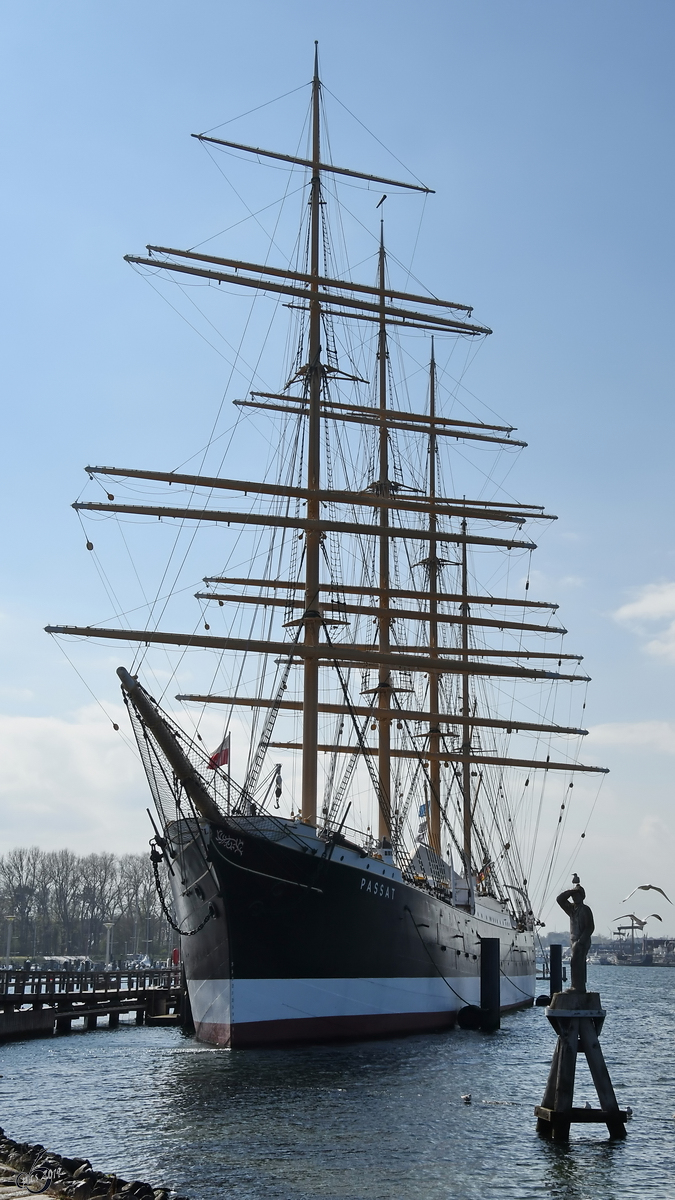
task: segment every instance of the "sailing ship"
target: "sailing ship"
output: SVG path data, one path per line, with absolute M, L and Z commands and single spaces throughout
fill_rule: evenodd
M 181 471 L 88 466 L 89 477 L 105 488 L 159 484 L 188 495 L 185 504 L 127 503 L 114 495 L 75 503 L 79 514 L 127 515 L 238 530 L 250 552 L 249 573 L 211 574 L 196 597 L 224 620 L 222 632 L 166 632 L 148 620 L 145 628 L 49 626 L 51 634 L 123 641 L 146 651 L 155 645 L 215 653 L 221 686 L 176 697 L 187 706 L 224 706 L 229 735 L 214 754 L 158 703 L 132 667 L 117 672 L 157 812 L 152 855 L 165 912 L 179 933 L 196 1035 L 205 1042 L 232 1047 L 400 1034 L 451 1027 L 462 1009 L 480 1004 L 480 940 L 499 937 L 502 1011 L 532 1004 L 535 990 L 535 917 L 523 840 L 538 820 L 547 781 L 558 776 L 568 805 L 575 772 L 600 770 L 577 762 L 580 726 L 556 722 L 550 696 L 586 681 L 577 656 L 562 652 L 555 604 L 529 597 L 529 579 L 518 595 L 495 594 L 487 581 L 535 548 L 523 528 L 550 519 L 542 507 L 506 498 L 453 496 L 447 485 L 448 447 L 498 450 L 524 446 L 510 425 L 445 415 L 437 359 L 438 345 L 481 342 L 491 330 L 473 319 L 472 306 L 393 284 L 381 218 L 372 282 L 333 269 L 328 212 L 339 184 L 429 195 L 429 187 L 335 165 L 323 148 L 322 83 L 315 54 L 307 157 L 196 134 L 209 147 L 299 172 L 303 183 L 303 225 L 295 256 L 274 265 L 155 245 L 127 260 L 143 271 L 266 295 L 285 308 L 294 339 L 276 391 L 254 391 L 234 404 L 272 427 L 277 449 L 273 478 L 246 479 Z M 409 395 L 396 384 L 392 348 L 409 336 L 426 349 L 426 366 Z M 247 729 L 247 768 L 236 775 L 228 749 L 241 744 Z M 228 509 L 215 507 L 223 491 L 232 497 Z

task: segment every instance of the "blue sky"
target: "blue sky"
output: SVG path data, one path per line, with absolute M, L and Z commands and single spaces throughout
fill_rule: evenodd
M 173 467 L 205 442 L 227 382 L 230 366 L 122 262 L 149 242 L 191 246 L 238 220 L 242 206 L 190 133 L 218 125 L 309 80 L 314 37 L 319 39 L 323 82 L 436 194 L 426 203 L 415 254 L 414 272 L 437 292 L 474 304 L 476 317 L 495 329 L 471 369 L 468 387 L 516 426 L 529 444 L 509 480 L 519 499 L 544 502 L 561 519 L 545 533 L 534 563 L 540 596 L 559 601 L 570 649 L 582 652 L 591 677 L 585 757 L 610 767 L 578 865 L 594 893 L 602 926 L 619 913 L 615 903 L 637 883 L 656 882 L 675 898 L 672 776 L 675 763 L 675 538 L 673 534 L 673 43 L 675 12 L 669 3 L 580 2 L 382 3 L 175 3 L 5 3 L 2 46 L 4 436 L 2 461 L 3 553 L 0 733 L 5 757 L 2 848 L 31 841 L 80 849 L 139 849 L 144 843 L 144 789 L 135 767 L 76 673 L 41 630 L 45 623 L 100 620 L 108 605 L 71 504 L 81 490 L 87 461 Z M 327 95 L 335 160 L 396 176 L 400 166 Z M 242 139 L 289 149 L 304 116 L 305 94 L 295 94 L 228 127 Z M 118 703 L 111 655 L 89 646 L 72 652 L 90 687 L 110 710 Z M 388 237 L 410 240 L 411 212 L 419 222 L 420 202 L 393 198 L 388 205 Z M 246 227 L 213 244 L 236 254 L 256 244 Z

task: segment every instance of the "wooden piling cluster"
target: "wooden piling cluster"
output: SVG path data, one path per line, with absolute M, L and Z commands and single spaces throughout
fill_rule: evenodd
M 606 1015 L 601 1006 L 599 993 L 574 991 L 554 993 L 545 1014 L 558 1036 L 542 1104 L 534 1109 L 537 1120 L 537 1131 L 544 1136 L 559 1140 L 568 1140 L 571 1123 L 605 1123 L 611 1137 L 622 1138 L 626 1136 L 625 1123 L 629 1114 L 619 1108 L 599 1041 L 599 1035 Z M 600 1103 L 600 1109 L 573 1107 L 577 1056 L 580 1051 L 585 1054 Z
M 73 1021 L 84 1020 L 86 1029 L 95 1029 L 100 1019 L 106 1018 L 110 1027 L 118 1026 L 121 1014 L 133 1013 L 137 1024 L 178 1025 L 183 1023 L 184 999 L 180 970 L 155 970 L 100 972 L 0 970 L 0 1040 L 69 1032 Z

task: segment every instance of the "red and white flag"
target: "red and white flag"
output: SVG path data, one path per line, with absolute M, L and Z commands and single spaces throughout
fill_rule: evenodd
M 211 755 L 208 765 L 209 769 L 214 770 L 219 767 L 225 766 L 229 767 L 230 755 L 230 735 L 229 731 L 224 737 L 221 743 L 215 752 Z

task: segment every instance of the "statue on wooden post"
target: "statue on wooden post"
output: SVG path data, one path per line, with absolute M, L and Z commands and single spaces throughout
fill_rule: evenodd
M 585 903 L 585 891 L 580 883 L 579 876 L 574 874 L 572 888 L 558 895 L 557 903 L 570 918 L 571 957 L 570 962 L 571 985 L 568 991 L 586 993 L 586 961 L 594 928 L 594 920 L 592 910 Z

